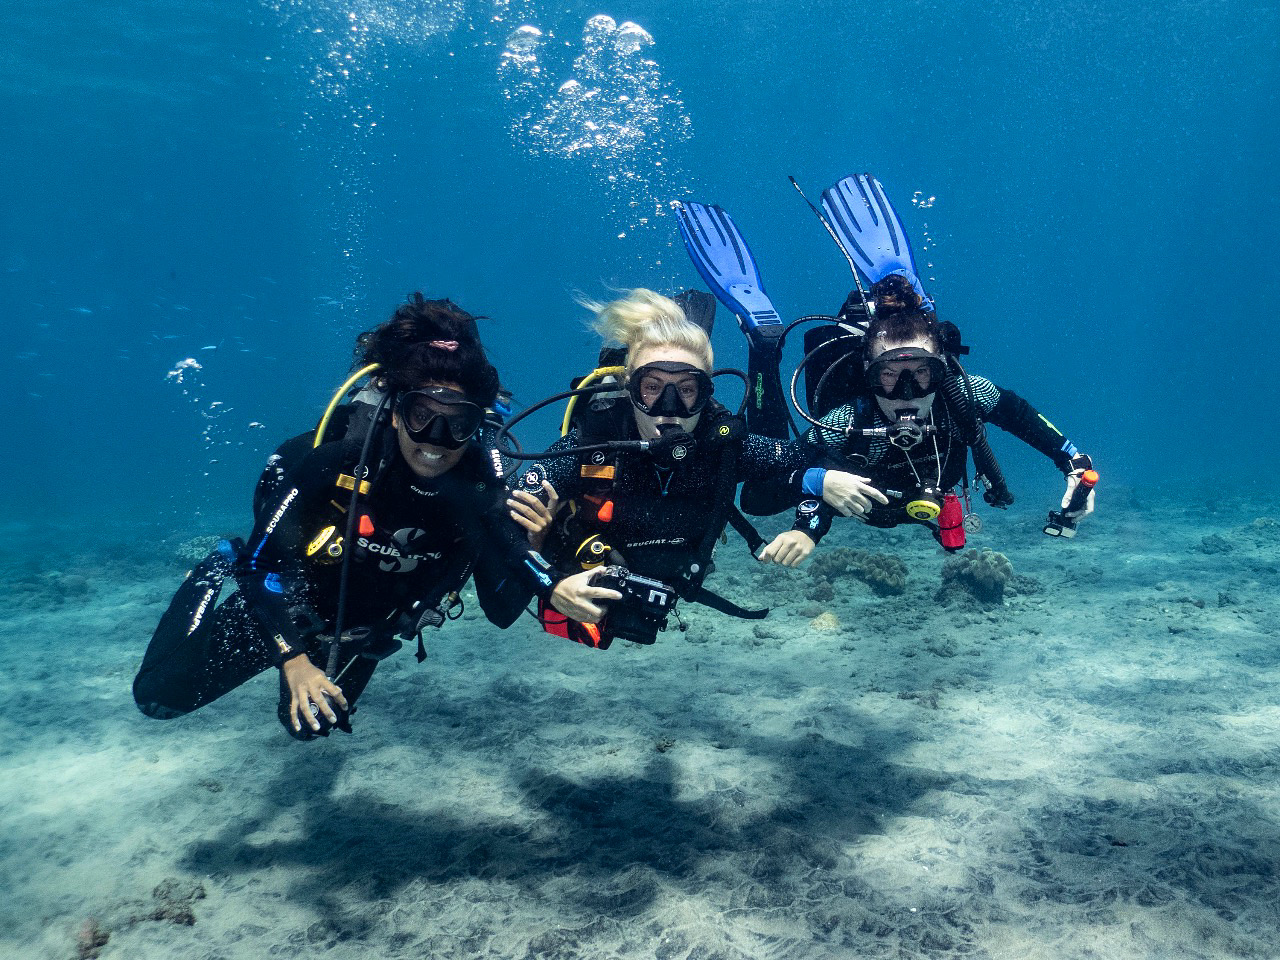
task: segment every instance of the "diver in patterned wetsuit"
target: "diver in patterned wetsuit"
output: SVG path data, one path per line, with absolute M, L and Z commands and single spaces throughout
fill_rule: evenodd
M 146 715 L 166 720 L 200 708 L 271 666 L 280 667 L 280 720 L 294 736 L 305 740 L 334 726 L 350 732 L 348 713 L 379 662 L 427 625 L 439 625 L 451 599 L 473 573 L 482 607 L 492 622 L 505 628 L 521 613 L 530 591 L 545 595 L 552 585 L 545 565 L 508 513 L 507 492 L 490 456 L 475 438 L 498 391 L 498 375 L 485 357 L 474 318 L 448 301 L 427 301 L 417 294 L 384 325 L 359 337 L 357 352 L 365 364 L 381 364 L 374 396 L 386 399 L 389 422 L 358 401 L 341 410 L 352 420 L 345 437 L 312 446 L 312 434 L 293 439 L 271 458 L 255 493 L 256 525 L 245 546 L 225 542 L 187 577 L 159 624 L 134 684 L 135 700 Z M 323 670 L 341 607 L 343 641 L 334 679 Z M 355 476 L 362 477 L 352 543 L 344 543 Z M 238 591 L 215 609 L 223 578 L 234 574 Z
M 865 388 L 820 418 L 824 428 L 812 427 L 801 440 L 810 467 L 801 486 L 806 492 L 823 498 L 820 532 L 825 533 L 831 521 L 831 509 L 882 528 L 915 521 L 904 510 L 907 503 L 925 491 L 937 496 L 952 491 L 964 482 L 973 427 L 960 420 L 966 416 L 1004 429 L 1047 456 L 1065 474 L 1067 486 L 1062 503 L 1065 512 L 1080 476 L 1092 467 L 1091 461 L 1024 399 L 980 376 L 964 375 L 962 392 L 943 388 L 950 374 L 944 356 L 944 334 L 935 317 L 903 277 L 893 273 L 872 287 L 876 316 L 865 333 L 862 362 Z M 772 513 L 784 510 L 791 491 L 764 483 L 744 487 L 743 504 L 748 513 Z M 920 424 L 923 434 L 895 444 L 883 435 L 912 422 Z M 1001 484 L 984 494 L 991 504 L 1002 507 L 1013 501 Z M 1073 523 L 1093 510 L 1093 492 L 1080 509 L 1064 514 Z M 882 436 L 860 436 L 857 430 L 878 430 Z
M 548 481 L 557 495 L 575 506 L 554 529 L 545 553 L 565 578 L 556 585 L 549 602 L 560 614 L 580 624 L 599 624 L 623 594 L 595 582 L 601 563 L 623 564 L 630 571 L 672 586 L 679 596 L 741 616 L 750 613 L 710 593 L 701 585 L 709 569 L 710 555 L 727 522 L 744 531 L 732 506 L 738 482 L 770 478 L 792 492 L 795 506 L 804 465 L 798 447 L 747 434 L 743 422 L 711 399 L 712 352 L 706 330 L 689 320 L 678 302 L 642 288 L 610 304 L 588 304 L 597 311 L 596 329 L 607 339 L 625 345 L 625 370 L 615 396 L 580 416 L 580 425 L 552 446 L 550 453 L 612 441 L 652 441 L 651 450 L 615 452 L 604 449 L 544 458 L 525 469 L 518 488 L 534 494 Z M 795 566 L 814 549 L 817 502 L 812 500 L 798 508 L 795 526 L 766 545 L 758 539 L 750 545 L 760 561 Z

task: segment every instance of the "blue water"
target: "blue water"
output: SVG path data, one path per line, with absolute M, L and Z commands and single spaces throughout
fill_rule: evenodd
M 1272 958 L 1277 952 L 1276 712 L 1280 526 L 1270 475 L 1278 447 L 1275 332 L 1280 7 L 1255 0 L 1140 2 L 637 0 L 331 0 L 123 0 L 111 5 L 45 0 L 0 14 L 0 372 L 6 476 L 0 629 L 0 958 L 90 956 L 96 931 L 108 957 L 411 956 L 766 957 Z M 864 169 L 880 177 L 903 215 L 939 310 L 974 346 L 968 368 L 1028 398 L 1093 456 L 1103 475 L 1096 513 L 1069 544 L 1039 534 L 1063 480 L 1039 454 L 992 430 L 1018 504 L 990 518 L 976 545 L 1005 551 L 1017 574 L 1009 603 L 992 609 L 939 602 L 941 558 L 928 537 L 840 524 L 817 556 L 841 545 L 890 551 L 910 569 L 906 593 L 882 598 L 863 583 L 757 566 L 735 542 L 717 555 L 716 590 L 775 611 L 755 626 L 688 604 L 689 631 L 600 654 L 540 635 L 530 619 L 499 635 L 473 609 L 437 637 L 424 668 L 404 653 L 378 669 L 351 737 L 298 746 L 275 727 L 275 678 L 261 677 L 189 719 L 159 725 L 138 715 L 127 692 L 150 633 L 210 533 L 247 533 L 251 486 L 269 450 L 310 426 L 347 371 L 355 334 L 380 322 L 414 289 L 477 312 L 503 380 L 527 405 L 591 366 L 597 346 L 574 299 L 641 285 L 672 291 L 697 284 L 668 207 L 677 198 L 724 204 L 750 239 L 774 301 L 787 317 L 838 308 L 850 286 L 846 263 L 785 178 L 810 192 Z M 168 878 L 201 884 L 194 928 L 153 913 Z M 742 339 L 723 310 L 714 337 L 720 365 L 745 364 Z M 520 433 L 530 447 L 551 439 L 549 416 Z
M 589 366 L 595 349 L 571 297 L 639 285 L 671 290 L 696 284 L 666 204 L 689 197 L 726 205 L 752 242 L 774 301 L 786 315 L 836 309 L 850 281 L 842 258 L 785 179 L 793 173 L 812 195 L 845 174 L 870 169 L 884 182 L 912 233 L 942 315 L 958 323 L 975 349 L 969 366 L 1031 399 L 1097 460 L 1108 482 L 1139 487 L 1168 481 L 1249 486 L 1277 443 L 1272 307 L 1280 290 L 1272 249 L 1277 218 L 1277 6 L 1242 0 L 1163 3 L 753 2 L 291 2 L 127 1 L 109 6 L 55 1 L 6 11 L 0 127 L 0 302 L 5 332 L 3 441 L 27 516 L 38 519 L 142 516 L 179 528 L 211 505 L 243 511 L 260 460 L 280 439 L 306 428 L 345 372 L 352 340 L 416 288 L 489 316 L 487 339 L 505 381 L 527 403 Z M 597 13 L 640 25 L 653 39 L 629 59 L 583 48 L 583 26 Z M 1001 441 L 1014 489 L 1051 499 L 1060 481 L 1039 457 Z M 529 24 L 542 32 L 537 74 L 526 83 L 502 58 L 512 31 Z M 559 87 L 571 76 L 614 106 L 573 111 Z M 732 323 L 722 314 L 716 343 L 721 364 L 746 361 Z M 595 145 L 574 147 L 584 117 L 600 126 Z M 202 365 L 182 383 L 167 375 L 188 358 Z

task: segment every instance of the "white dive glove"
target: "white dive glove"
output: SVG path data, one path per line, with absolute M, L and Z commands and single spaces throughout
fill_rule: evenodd
M 1079 454 L 1071 459 L 1071 469 L 1066 476 L 1066 489 L 1060 505 L 1064 516 L 1072 520 L 1078 520 L 1094 512 L 1095 496 L 1095 491 L 1091 488 L 1082 506 L 1071 510 L 1072 500 L 1075 495 L 1082 476 L 1085 472 L 1093 469 L 1091 458 L 1083 454 Z

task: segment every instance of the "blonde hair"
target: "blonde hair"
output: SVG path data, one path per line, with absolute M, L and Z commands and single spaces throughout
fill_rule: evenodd
M 607 340 L 622 344 L 627 348 L 627 373 L 635 369 L 635 359 L 645 347 L 674 347 L 686 350 L 698 358 L 708 372 L 713 366 L 713 352 L 707 333 L 699 326 L 687 319 L 685 312 L 676 301 L 646 288 L 635 288 L 621 298 L 605 304 L 584 299 L 579 302 L 597 315 L 591 327 Z

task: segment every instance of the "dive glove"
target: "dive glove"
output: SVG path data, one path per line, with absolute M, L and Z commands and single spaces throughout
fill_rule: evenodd
M 1070 460 L 1070 468 L 1066 475 L 1066 489 L 1061 502 L 1062 515 L 1069 519 L 1077 520 L 1092 513 L 1094 508 L 1095 491 L 1091 490 L 1085 499 L 1083 506 L 1072 509 L 1072 501 L 1082 476 L 1086 471 L 1094 469 L 1090 456 L 1083 454 L 1078 454 Z

